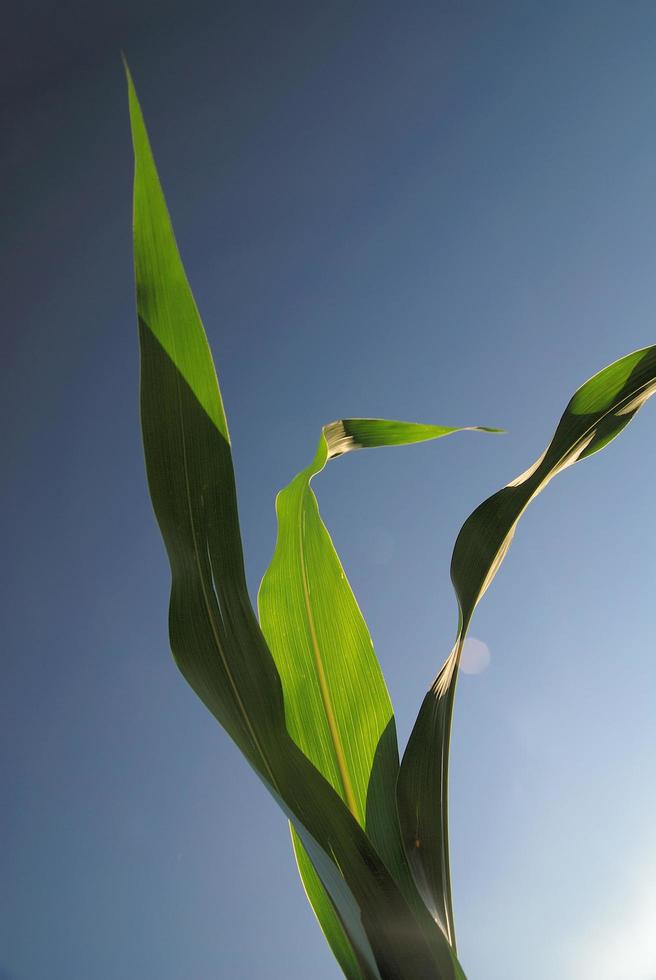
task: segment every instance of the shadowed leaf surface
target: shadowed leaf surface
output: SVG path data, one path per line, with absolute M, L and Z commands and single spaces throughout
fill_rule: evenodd
M 211 354 L 177 248 L 134 88 L 128 75 L 131 122 L 135 157 L 134 216 L 135 270 L 141 353 L 141 407 L 144 448 L 150 493 L 171 566 L 172 580 L 169 622 L 171 645 L 176 663 L 195 692 L 225 728 L 293 824 L 333 904 L 365 978 L 445 980 L 463 976 L 452 951 L 422 905 L 412 910 L 367 836 L 331 785 L 306 757 L 287 732 L 280 678 L 250 603 L 246 587 L 228 430 Z
M 447 799 L 449 740 L 459 661 L 465 636 L 476 606 L 494 578 L 508 550 L 519 519 L 530 502 L 560 471 L 602 449 L 620 433 L 656 389 L 656 347 L 648 347 L 621 358 L 592 377 L 573 395 L 546 450 L 530 468 L 479 506 L 464 523 L 454 547 L 450 571 L 459 606 L 459 624 L 455 645 L 424 700 L 403 758 L 398 785 L 398 805 L 405 848 L 415 879 L 428 907 L 455 946 L 448 849 L 448 812 Z

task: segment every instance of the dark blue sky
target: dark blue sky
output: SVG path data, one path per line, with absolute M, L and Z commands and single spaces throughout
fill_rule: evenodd
M 253 595 L 273 550 L 275 492 L 311 459 L 321 424 L 339 416 L 384 416 L 455 425 L 477 423 L 507 427 L 503 439 L 466 434 L 431 445 L 361 454 L 339 461 L 316 481 L 322 510 L 366 617 L 391 691 L 404 744 L 423 694 L 453 642 L 457 616 L 447 571 L 459 525 L 482 499 L 526 468 L 542 451 L 572 390 L 608 361 L 656 340 L 656 7 L 652 2 L 169 3 L 112 3 L 21 3 L 5 24 L 1 101 L 3 405 L 3 682 L 0 697 L 0 979 L 5 980 L 329 980 L 338 974 L 298 884 L 284 820 L 232 745 L 176 673 L 167 642 L 168 568 L 147 497 L 138 423 L 138 370 L 130 233 L 132 164 L 121 48 L 130 60 L 187 269 L 214 349 L 233 441 L 248 573 Z M 451 817 L 456 918 L 461 958 L 471 980 L 652 980 L 656 973 L 655 694 L 654 640 L 653 411 L 651 404 L 609 450 L 557 479 L 522 522 L 506 564 L 478 611 L 471 631 L 492 652 L 489 668 L 459 684 L 453 740 Z

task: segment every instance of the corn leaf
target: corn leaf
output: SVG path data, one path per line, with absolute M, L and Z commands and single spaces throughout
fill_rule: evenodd
M 458 669 L 463 643 L 475 608 L 495 576 L 509 548 L 518 520 L 530 503 L 560 471 L 603 448 L 617 436 L 656 389 L 656 347 L 652 346 L 625 356 L 591 378 L 573 395 L 546 450 L 530 468 L 479 506 L 465 522 L 455 543 L 451 566 L 451 575 L 459 606 L 459 622 L 455 645 L 423 702 L 402 761 L 398 789 L 398 806 L 405 848 L 414 876 L 425 902 L 455 947 L 449 866 L 447 797 L 449 740 Z
M 366 975 L 363 971 L 346 932 L 334 907 L 308 854 L 290 821 L 291 840 L 298 870 L 306 896 L 327 942 L 345 977 L 349 980 L 366 980 Z
M 399 765 L 398 745 L 392 705 L 368 630 L 321 515 L 310 482 L 329 460 L 355 449 L 409 444 L 443 437 L 462 429 L 377 419 L 346 419 L 324 426 L 313 462 L 277 495 L 278 535 L 273 559 L 262 581 L 258 597 L 260 623 L 282 681 L 287 729 L 298 746 L 331 783 L 365 831 L 411 904 L 418 899 L 401 842 L 395 796 Z M 307 895 L 327 939 L 346 976 L 358 980 L 360 974 L 338 920 L 298 838 L 291 833 L 298 865 Z
M 141 360 L 141 418 L 149 491 L 171 565 L 172 580 L 169 619 L 170 643 L 176 663 L 191 687 L 224 727 L 293 824 L 327 892 L 366 980 L 449 980 L 463 976 L 450 947 L 425 910 L 411 909 L 379 855 L 334 788 L 303 754 L 286 730 L 281 680 L 250 603 L 246 586 L 228 429 L 216 375 L 205 333 L 181 262 L 134 87 L 128 71 L 129 104 L 135 157 L 134 218 L 135 269 Z
M 405 445 L 448 435 L 461 429 L 373 419 L 347 419 L 332 423 L 322 430 L 315 458 L 276 498 L 278 533 L 274 555 L 261 583 L 258 598 L 259 620 L 282 681 L 287 729 L 298 746 L 331 783 L 391 868 L 398 862 L 396 804 L 391 794 L 398 772 L 398 750 L 393 708 L 366 624 L 319 511 L 311 480 L 331 459 L 355 449 L 377 446 Z

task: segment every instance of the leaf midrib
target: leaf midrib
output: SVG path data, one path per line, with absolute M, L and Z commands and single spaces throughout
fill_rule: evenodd
M 335 716 L 334 708 L 316 630 L 310 599 L 310 592 L 305 555 L 305 521 L 306 515 L 304 506 L 306 499 L 312 492 L 309 486 L 305 486 L 300 496 L 299 519 L 300 564 L 304 603 L 315 668 L 322 701 L 346 804 L 356 820 L 362 827 L 362 819 L 351 781 L 343 745 Z

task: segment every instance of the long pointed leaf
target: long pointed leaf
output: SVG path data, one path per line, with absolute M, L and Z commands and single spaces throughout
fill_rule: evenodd
M 392 705 L 367 627 L 322 519 L 310 483 L 331 459 L 355 449 L 403 445 L 437 439 L 463 429 L 376 419 L 346 419 L 324 426 L 313 462 L 277 495 L 278 535 L 273 559 L 262 581 L 258 597 L 260 623 L 282 680 L 287 728 L 295 742 L 335 788 L 371 840 L 411 904 L 418 900 L 401 842 L 395 796 L 399 765 L 398 746 Z M 299 870 L 308 896 L 326 936 L 346 975 L 357 980 L 358 970 L 345 964 L 345 939 L 338 920 L 297 838 L 293 838 Z
M 458 667 L 464 639 L 476 605 L 493 580 L 509 548 L 518 520 L 531 501 L 561 470 L 598 451 L 614 439 L 656 389 L 656 347 L 652 346 L 625 356 L 591 378 L 572 397 L 545 452 L 533 466 L 479 506 L 465 522 L 456 540 L 451 565 L 451 575 L 458 601 L 459 623 L 455 645 L 423 702 L 403 758 L 398 786 L 398 803 L 406 854 L 425 902 L 455 947 L 448 850 L 448 812 L 447 801 L 449 741 Z
M 134 88 L 128 72 L 129 102 L 135 158 L 134 213 L 135 269 L 141 355 L 141 404 L 143 437 L 150 494 L 171 564 L 172 584 L 169 621 L 171 645 L 177 665 L 193 689 L 228 732 L 295 826 L 339 915 L 352 946 L 370 978 L 445 980 L 462 975 L 451 950 L 431 923 L 412 912 L 378 854 L 337 793 L 298 748 L 286 730 L 280 679 L 250 603 L 245 580 L 229 437 L 219 389 L 207 342 L 178 251 Z

